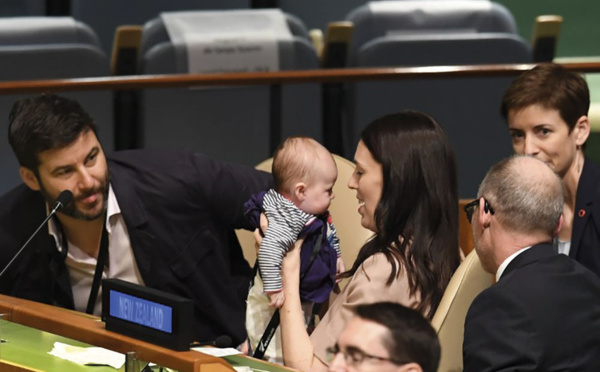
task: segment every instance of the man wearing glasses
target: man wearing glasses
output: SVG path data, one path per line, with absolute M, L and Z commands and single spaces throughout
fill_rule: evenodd
M 473 301 L 466 318 L 463 351 L 464 371 L 600 371 L 600 281 L 591 271 L 565 255 L 560 255 L 551 242 L 562 226 L 563 190 L 559 177 L 544 163 L 532 157 L 516 156 L 498 163 L 490 170 L 480 186 L 477 200 L 464 207 L 472 224 L 476 251 L 485 270 L 496 275 L 497 283 L 483 292 Z
M 371 304 L 357 306 L 355 310 L 355 316 L 349 321 L 339 337 L 337 344 L 327 350 L 330 358 L 330 371 L 341 372 L 357 371 L 365 372 L 370 371 L 389 372 L 437 372 L 440 356 L 440 346 L 436 333 L 427 320 L 419 313 L 396 303 L 386 302 L 380 302 Z

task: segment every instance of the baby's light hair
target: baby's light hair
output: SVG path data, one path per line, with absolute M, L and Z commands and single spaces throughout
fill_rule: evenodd
M 327 149 L 315 140 L 309 137 L 294 136 L 288 138 L 279 145 L 274 155 L 272 169 L 275 190 L 283 194 L 287 192 L 295 182 L 301 181 L 310 182 L 315 172 L 323 162 L 325 156 L 331 156 Z

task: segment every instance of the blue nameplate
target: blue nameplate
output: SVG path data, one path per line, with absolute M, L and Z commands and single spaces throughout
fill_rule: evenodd
M 158 303 L 146 300 L 123 293 L 116 290 L 110 290 L 109 294 L 110 306 L 109 314 L 120 319 L 152 328 L 168 333 L 172 333 L 172 308 Z
M 106 279 L 102 281 L 103 295 L 103 314 L 102 318 L 106 323 L 106 329 L 176 350 L 189 350 L 189 346 L 193 339 L 192 331 L 193 327 L 193 304 L 191 300 L 187 299 L 154 289 L 145 287 L 116 279 Z

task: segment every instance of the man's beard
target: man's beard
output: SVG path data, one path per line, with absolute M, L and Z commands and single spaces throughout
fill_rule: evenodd
M 109 190 L 109 181 L 110 177 L 108 171 L 107 172 L 105 179 L 101 182 L 99 186 L 93 189 L 86 191 L 61 209 L 60 213 L 78 220 L 91 221 L 95 220 L 101 217 L 105 214 L 107 207 L 107 202 Z M 98 203 L 102 203 L 102 207 L 100 211 L 92 215 L 86 213 L 76 208 L 76 201 L 84 199 L 101 191 L 101 197 L 98 201 Z M 56 200 L 50 196 L 40 179 L 38 177 L 38 181 L 40 186 L 40 191 L 48 204 L 53 205 Z

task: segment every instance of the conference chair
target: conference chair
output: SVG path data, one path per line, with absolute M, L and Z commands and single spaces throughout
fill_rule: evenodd
M 148 20 L 158 16 L 161 12 L 182 10 L 233 9 L 242 9 L 250 7 L 250 0 L 229 0 L 225 1 L 219 0 L 171 0 L 167 1 L 161 0 L 104 0 L 100 1 L 80 0 L 71 0 L 71 16 L 91 26 L 99 36 L 101 47 L 107 55 L 111 52 L 116 27 L 124 25 L 142 25 Z
M 368 3 L 353 10 L 346 16 L 346 20 L 351 21 L 354 25 L 354 31 L 349 53 L 351 58 L 356 58 L 366 43 L 396 35 L 407 34 L 417 35 L 426 34 L 443 34 L 459 32 L 486 33 L 504 33 L 517 34 L 516 22 L 508 9 L 500 4 L 489 1 L 456 0 L 448 1 L 398 0 L 400 1 L 381 1 Z
M 481 292 L 493 284 L 493 275 L 485 272 L 482 267 L 477 253 L 473 249 L 460 265 L 452 277 L 446 289 L 432 320 L 432 325 L 437 332 L 441 347 L 441 358 L 438 372 L 459 372 L 463 370 L 462 349 L 464 334 L 464 325 L 467 312 L 474 298 Z
M 335 161 L 338 169 L 338 177 L 333 189 L 335 198 L 332 202 L 329 210 L 331 214 L 340 242 L 342 253 L 342 258 L 347 269 L 350 268 L 354 262 L 359 250 L 362 246 L 373 234 L 370 230 L 363 228 L 360 222 L 360 216 L 358 212 L 358 205 L 355 192 L 347 187 L 348 181 L 354 171 L 355 165 L 350 161 L 338 155 L 333 155 Z M 246 259 L 252 266 L 256 260 L 256 252 L 255 241 L 251 232 L 243 230 L 237 230 L 236 232 L 244 253 Z M 271 172 L 272 162 L 272 157 L 257 165 L 255 169 Z
M 304 135 L 320 140 L 322 136 L 321 120 L 320 87 L 316 84 L 287 84 L 282 86 L 252 86 L 202 87 L 154 90 L 150 89 L 142 92 L 140 100 L 140 118 L 141 134 L 139 138 L 139 147 L 187 148 L 205 153 L 217 159 L 252 165 L 272 155 L 275 147 L 282 139 L 292 135 Z M 145 23 L 140 50 L 140 74 L 182 74 L 189 73 L 187 46 L 172 42 L 162 18 L 158 18 Z M 300 20 L 290 15 L 283 15 L 292 38 L 277 40 L 279 70 L 298 70 L 318 68 L 318 58 L 310 40 L 308 32 Z
M 324 31 L 327 27 L 329 23 L 340 21 L 352 10 L 369 2 L 368 0 L 346 0 L 342 1 L 334 0 L 304 0 L 300 1 L 294 0 L 280 0 L 276 1 L 278 7 L 287 13 L 293 14 L 303 19 L 309 29 L 317 28 Z
M 563 17 L 558 15 L 541 15 L 536 18 L 532 34 L 531 41 L 533 60 L 536 62 L 552 62 L 555 56 Z
M 110 74 L 108 59 L 100 49 L 96 35 L 88 26 L 69 17 L 17 17 L 0 19 L 0 81 L 59 79 L 106 76 Z M 106 152 L 111 152 L 113 148 L 112 93 L 100 92 L 82 92 L 61 94 L 79 101 L 95 120 L 99 130 L 99 136 Z M 0 138 L 0 171 L 2 175 L 0 182 L 0 195 L 19 183 L 18 165 L 8 143 L 8 115 L 14 102 L 25 97 L 24 95 L 0 96 L 0 128 L 3 134 Z
M 514 19 L 503 6 L 491 2 L 477 1 L 391 1 L 370 4 L 351 13 L 348 19 L 354 23 L 354 30 L 348 58 L 350 67 L 399 67 L 525 63 L 533 61 L 530 46 L 517 34 Z M 479 182 L 492 164 L 511 153 L 510 139 L 498 109 L 502 96 L 514 77 L 496 77 L 478 76 L 436 79 L 422 78 L 377 82 L 360 82 L 347 85 L 346 104 L 347 119 L 343 125 L 344 150 L 348 150 L 358 140 L 361 130 L 371 121 L 386 114 L 406 109 L 419 110 L 431 115 L 444 129 L 456 152 L 459 171 L 459 197 L 474 197 Z M 345 151 L 347 158 L 353 154 Z
M 293 14 L 304 20 L 308 28 L 312 29 L 317 28 L 325 31 L 329 23 L 343 20 L 344 16 L 350 11 L 355 8 L 365 4 L 368 0 L 347 0 L 343 1 L 329 0 L 305 0 L 301 1 L 293 0 L 279 0 L 277 2 L 280 9 L 287 13 Z

